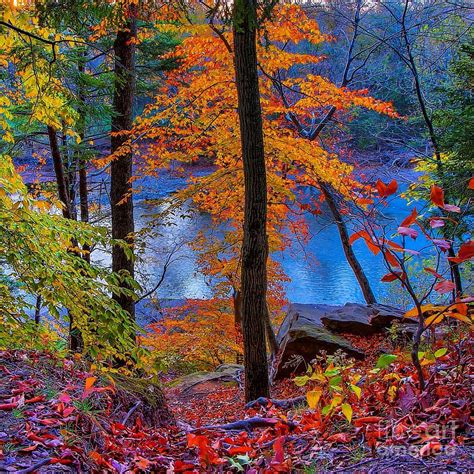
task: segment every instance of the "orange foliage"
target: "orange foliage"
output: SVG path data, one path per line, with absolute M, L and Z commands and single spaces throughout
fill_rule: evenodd
M 199 365 L 203 368 L 208 369 L 224 363 L 235 363 L 237 354 L 241 354 L 241 348 L 239 338 L 234 323 L 234 317 L 229 308 L 233 307 L 230 301 L 216 298 L 211 300 L 190 300 L 183 305 L 176 308 L 167 309 L 163 319 L 159 322 L 149 326 L 150 331 L 143 339 L 143 343 L 152 349 L 153 356 L 166 358 L 173 354 L 190 363 Z

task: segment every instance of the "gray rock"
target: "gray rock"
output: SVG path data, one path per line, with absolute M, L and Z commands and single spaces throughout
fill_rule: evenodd
M 326 305 L 314 305 L 294 304 L 289 307 L 288 313 L 279 331 L 277 338 L 280 344 L 280 349 L 275 379 L 286 377 L 293 373 L 304 371 L 306 366 L 302 363 L 297 367 L 287 364 L 298 356 L 308 363 L 319 353 L 323 350 L 331 354 L 338 350 L 342 350 L 352 357 L 363 358 L 365 354 L 352 346 L 349 340 L 332 333 L 322 324 L 323 317 L 329 312 L 334 311 L 337 307 Z
M 221 383 L 233 383 L 237 384 L 240 375 L 243 371 L 243 366 L 238 364 L 223 364 L 216 368 L 216 370 L 212 372 L 198 372 L 183 376 L 173 381 L 172 386 L 177 388 L 181 394 L 185 395 L 193 393 L 198 386 L 203 384 L 210 385 L 217 385 Z
M 389 306 L 380 304 L 366 305 L 355 303 L 348 303 L 341 307 L 337 308 L 333 311 L 329 312 L 320 319 L 325 327 L 334 332 L 344 332 L 357 335 L 369 335 L 377 332 L 381 332 L 390 326 L 394 321 L 405 322 L 403 317 L 404 313 L 400 310 Z

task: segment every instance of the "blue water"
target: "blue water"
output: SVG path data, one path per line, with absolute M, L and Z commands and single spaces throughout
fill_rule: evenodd
M 311 238 L 303 249 L 298 241 L 293 247 L 274 255 L 292 281 L 284 284 L 288 300 L 293 302 L 312 303 L 343 304 L 347 302 L 365 302 L 356 280 L 345 258 L 336 225 L 332 221 L 327 211 L 318 216 L 307 215 Z M 176 213 L 156 229 L 156 234 L 146 239 L 146 249 L 138 266 L 138 278 L 146 288 L 151 288 L 161 277 L 164 261 L 172 254 L 172 260 L 167 269 L 163 283 L 155 294 L 159 299 L 208 298 L 212 296 L 212 291 L 206 277 L 199 272 L 196 256 L 187 244 L 193 240 L 199 230 L 208 230 L 210 225 L 210 216 L 196 213 L 187 205 Z M 142 190 L 136 197 L 136 211 L 139 229 L 151 220 L 148 215 L 162 211 L 164 206 L 142 199 L 157 199 L 165 197 L 185 184 L 183 179 L 164 174 L 157 178 L 149 178 L 138 183 Z M 387 272 L 380 255 L 375 256 L 368 250 L 363 241 L 354 242 L 354 250 L 369 279 L 377 298 L 382 301 L 390 287 L 399 283 L 384 283 L 379 280 Z M 396 197 L 384 211 L 388 228 L 394 231 L 399 224 L 409 213 L 413 206 L 408 206 L 405 200 Z M 407 247 L 416 250 L 427 244 L 422 235 L 415 241 L 407 237 Z

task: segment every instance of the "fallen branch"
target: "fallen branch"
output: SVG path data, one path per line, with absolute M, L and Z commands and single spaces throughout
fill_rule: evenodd
M 211 430 L 218 429 L 226 431 L 245 431 L 249 432 L 256 428 L 263 428 L 276 425 L 279 423 L 287 424 L 290 429 L 293 429 L 297 426 L 293 423 L 282 420 L 275 418 L 271 418 L 253 417 L 250 418 L 229 423 L 220 425 L 210 425 L 202 427 L 196 428 L 192 431 L 198 431 Z
M 27 468 L 17 471 L 17 474 L 27 474 L 32 473 L 44 466 L 50 464 L 53 458 L 48 457 L 44 459 L 33 465 Z
M 246 404 L 245 407 L 247 409 L 254 408 L 260 406 L 266 407 L 270 404 L 283 409 L 289 409 L 299 407 L 303 407 L 307 406 L 307 401 L 306 396 L 300 396 L 295 398 L 287 399 L 282 399 L 282 400 L 266 398 L 267 397 L 261 397 Z
M 127 413 L 122 422 L 123 423 L 121 424 L 125 426 L 130 417 L 137 408 L 141 405 L 141 401 L 139 401 L 135 403 L 135 404 Z

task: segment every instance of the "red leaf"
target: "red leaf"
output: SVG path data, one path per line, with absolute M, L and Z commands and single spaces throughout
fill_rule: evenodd
M 456 287 L 454 283 L 448 280 L 443 280 L 445 281 L 438 282 L 434 287 L 435 291 L 442 294 L 447 293 L 453 291 Z
M 353 420 L 353 422 L 354 426 L 359 427 L 363 425 L 364 424 L 371 424 L 380 422 L 380 421 L 384 419 L 382 417 L 374 416 L 366 416 L 368 417 L 363 417 Z
M 37 396 L 30 399 L 26 400 L 25 401 L 26 404 L 39 402 L 44 401 L 45 401 L 45 397 L 43 396 Z
M 14 403 L 10 403 L 0 404 L 0 410 L 12 410 L 18 407 L 18 402 L 12 402 Z
M 474 241 L 471 240 L 461 245 L 457 257 L 448 257 L 448 261 L 449 260 L 456 263 L 461 263 L 474 257 Z
M 398 187 L 398 184 L 396 180 L 392 180 L 388 185 L 384 184 L 379 178 L 376 183 L 376 188 L 380 196 L 380 197 L 384 198 L 389 196 L 393 194 L 397 191 Z
M 388 263 L 393 267 L 398 268 L 400 267 L 400 263 L 399 262 L 393 253 L 387 250 L 386 249 L 383 253 Z
M 418 215 L 416 208 L 414 208 L 410 215 L 405 218 L 402 222 L 401 225 L 401 227 L 408 227 L 412 225 L 415 222 Z
M 342 443 L 349 443 L 351 440 L 351 436 L 347 433 L 337 433 L 329 437 L 325 440 L 329 442 Z
M 400 276 L 403 280 L 404 279 L 403 274 L 404 276 L 403 272 L 392 272 L 394 273 L 389 273 L 383 276 L 381 279 L 382 282 L 391 282 L 399 279 Z
M 250 452 L 254 449 L 248 446 L 235 446 L 237 447 L 232 447 L 228 449 L 228 452 L 230 456 L 238 455 L 241 454 L 245 454 Z
M 276 439 L 276 440 L 273 445 L 274 452 L 275 454 L 273 460 L 274 463 L 283 463 L 284 461 L 284 450 L 285 436 L 281 436 Z
M 427 267 L 423 269 L 425 270 L 425 271 L 433 275 L 437 278 L 441 279 L 445 278 L 440 274 L 435 271 L 435 270 L 429 267 Z
M 432 203 L 439 207 L 443 207 L 444 205 L 444 193 L 443 189 L 435 185 L 431 185 L 430 198 L 432 202 Z
M 469 189 L 474 190 L 474 177 L 472 177 L 469 182 L 468 187 Z

